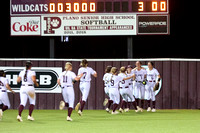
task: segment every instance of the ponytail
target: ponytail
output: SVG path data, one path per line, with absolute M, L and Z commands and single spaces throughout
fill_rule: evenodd
M 25 66 L 26 68 L 26 70 L 24 76 L 24 82 L 27 82 L 27 75 L 28 69 L 32 66 L 32 62 L 28 61 L 27 61 Z

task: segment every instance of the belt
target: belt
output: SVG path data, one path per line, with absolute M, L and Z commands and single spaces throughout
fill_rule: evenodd
M 8 92 L 5 90 L 0 90 L 3 92 Z
M 154 80 L 148 80 L 148 82 L 157 82 Z
M 34 86 L 31 84 L 26 84 L 28 85 L 22 84 L 22 86 Z
M 130 88 L 127 86 L 125 87 L 123 88 Z M 119 87 L 121 89 L 124 87 Z
M 89 81 L 79 81 L 82 82 L 91 82 Z
M 137 82 L 142 83 L 142 81 L 136 81 L 138 80 L 134 81 Z
M 132 85 L 134 83 L 129 83 L 129 85 Z
M 71 85 L 67 85 L 62 87 L 64 89 L 66 87 L 74 87 Z

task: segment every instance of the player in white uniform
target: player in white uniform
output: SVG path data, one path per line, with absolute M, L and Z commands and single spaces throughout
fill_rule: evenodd
M 14 95 L 14 91 L 10 88 L 9 83 L 7 78 L 5 78 L 5 74 L 3 70 L 0 70 L 0 121 L 2 118 L 4 110 L 5 112 L 9 107 L 10 109 L 10 103 L 7 92 L 7 89 L 13 93 Z
M 82 74 L 78 75 L 80 76 L 76 76 L 74 72 L 72 72 L 72 64 L 69 62 L 68 61 L 65 65 L 65 71 L 64 71 L 60 74 L 58 79 L 57 82 L 61 87 L 62 89 L 62 93 L 64 101 L 61 101 L 60 104 L 60 110 L 63 110 L 65 106 L 66 107 L 68 108 L 68 112 L 67 121 L 72 121 L 71 116 L 72 111 L 74 107 L 74 101 L 75 97 L 73 85 L 76 81 L 80 80 L 80 78 L 84 75 Z
M 111 76 L 112 76 L 111 71 L 112 66 L 107 66 L 105 70 L 105 73 L 103 77 L 104 84 L 104 88 L 105 94 L 109 97 L 109 90 L 110 86 L 109 82 L 111 82 L 109 80 Z M 106 109 L 107 112 L 109 112 L 111 106 L 113 102 L 114 101 L 110 100 L 110 97 L 109 99 L 107 98 L 106 97 L 103 103 L 103 104 L 105 107 L 108 103 L 108 107 Z
M 122 114 L 124 110 L 123 110 L 125 105 L 128 101 L 128 97 L 130 100 L 130 104 L 132 103 L 134 107 L 136 112 L 138 112 L 136 105 L 135 98 L 134 99 L 132 91 L 129 87 L 129 85 L 130 79 L 128 80 L 123 80 L 119 83 L 120 93 L 122 97 L 122 100 L 121 105 L 119 110 Z M 126 71 L 126 67 L 121 67 L 120 70 L 120 74 L 117 75 L 121 77 L 124 78 L 130 77 L 125 73 Z M 130 76 L 132 76 L 131 74 Z
M 36 96 L 35 94 L 35 90 L 34 85 L 38 87 L 39 85 L 36 81 L 36 75 L 35 71 L 33 71 L 31 70 L 32 64 L 30 61 L 27 61 L 26 64 L 26 68 L 22 71 L 20 73 L 17 79 L 17 81 L 18 83 L 23 82 L 21 83 L 20 94 L 20 103 L 19 110 L 18 108 L 19 113 L 17 117 L 17 119 L 20 123 L 21 122 L 23 121 L 21 115 L 22 112 L 27 102 L 27 100 L 28 98 L 30 103 L 29 110 L 29 114 L 27 118 L 27 119 L 32 121 L 35 119 L 32 117 L 32 113 L 34 109 Z
M 160 77 L 161 79 L 159 72 L 152 66 L 154 65 L 153 62 L 148 62 L 147 77 L 147 85 L 145 87 L 145 99 L 147 100 L 147 104 L 148 106 L 147 111 L 150 112 L 148 111 L 156 112 L 155 106 L 156 102 L 155 93 L 153 90 L 154 86 L 155 86 L 156 82 L 160 82 Z M 150 101 L 152 101 L 152 111 L 150 105 Z
M 82 116 L 82 112 L 85 104 L 87 100 L 89 94 L 90 88 L 91 82 L 90 84 L 91 79 L 91 75 L 93 75 L 96 79 L 97 75 L 97 72 L 95 71 L 90 67 L 88 67 L 88 62 L 85 58 L 84 60 L 82 60 L 81 64 L 81 68 L 79 68 L 78 73 L 79 76 L 82 72 L 83 74 L 83 75 L 81 79 L 80 80 L 80 85 L 79 85 L 81 93 L 82 93 L 82 96 L 79 103 L 76 105 L 75 110 L 79 112 L 78 113 L 81 117 Z M 77 110 L 79 109 L 79 111 Z M 80 107 L 80 110 L 79 108 Z
M 110 78 L 110 85 L 109 94 L 110 98 L 113 102 L 113 110 L 111 114 L 118 114 L 118 112 L 116 110 L 119 104 L 120 100 L 120 96 L 118 88 L 119 88 L 119 83 L 122 82 L 124 81 L 122 80 L 127 80 L 133 78 L 134 74 L 133 76 L 123 78 L 123 77 L 117 75 L 117 69 L 116 67 L 112 67 L 111 71 L 112 75 Z
M 147 74 L 146 70 L 141 67 L 141 63 L 142 62 L 138 61 L 136 63 L 136 69 L 133 71 L 135 76 L 135 98 L 138 106 L 137 107 L 141 112 L 143 111 L 144 101 L 145 91 L 145 87 L 143 83 L 143 82 L 146 78 L 146 74 Z M 139 98 L 141 101 L 141 107 L 139 107 Z
M 134 83 L 133 85 L 134 81 L 132 77 L 131 79 L 127 80 L 129 84 L 129 88 L 131 91 L 134 97 L 134 90 L 135 92 L 134 87 Z M 133 75 L 134 74 L 132 70 L 133 70 L 133 69 L 132 65 L 128 65 L 127 68 L 126 74 L 129 76 Z M 131 104 L 131 100 L 128 96 L 128 102 L 126 104 L 126 109 L 123 111 L 128 112 L 129 111 Z

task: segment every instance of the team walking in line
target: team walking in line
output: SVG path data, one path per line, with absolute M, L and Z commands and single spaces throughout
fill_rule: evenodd
M 103 79 L 105 85 L 104 90 L 108 98 L 105 99 L 103 103 L 104 106 L 108 105 L 106 111 L 112 114 L 118 114 L 117 108 L 120 106 L 119 110 L 121 113 L 129 111 L 132 104 L 136 112 L 143 112 L 144 102 L 146 99 L 148 107 L 147 111 L 156 112 L 155 103 L 155 92 L 153 89 L 156 83 L 160 82 L 160 75 L 154 67 L 152 62 L 148 62 L 148 70 L 140 66 L 142 65 L 140 61 L 136 61 L 136 66 L 134 69 L 131 65 L 120 67 L 120 72 L 118 75 L 118 70 L 116 67 L 108 66 L 107 65 Z M 67 121 L 72 121 L 71 115 L 74 107 L 75 94 L 74 91 L 73 84 L 80 80 L 79 88 L 82 94 L 80 101 L 76 104 L 75 109 L 81 117 L 82 116 L 84 107 L 88 97 L 90 91 L 91 81 L 91 76 L 97 78 L 97 72 L 88 66 L 88 61 L 85 59 L 81 61 L 80 67 L 78 71 L 78 77 L 72 70 L 72 65 L 69 61 L 65 65 L 65 70 L 59 76 L 57 83 L 61 86 L 62 90 L 63 101 L 61 101 L 59 107 L 62 111 L 66 106 L 68 109 Z M 38 87 L 39 85 L 36 81 L 36 73 L 31 70 L 32 64 L 30 61 L 27 61 L 24 70 L 20 72 L 16 82 L 21 83 L 20 94 L 20 104 L 18 110 L 18 114 L 17 119 L 19 122 L 23 122 L 21 115 L 26 104 L 28 99 L 30 104 L 29 107 L 29 113 L 27 119 L 33 121 L 34 119 L 32 113 L 34 109 L 36 97 L 35 90 L 34 86 Z M 10 103 L 8 98 L 7 89 L 13 93 L 15 92 L 10 88 L 8 83 L 8 79 L 6 79 L 5 74 L 2 69 L 0 72 L 0 120 L 2 120 L 3 112 L 10 108 Z M 120 94 L 122 98 L 121 105 L 120 103 Z M 152 107 L 151 109 L 150 104 L 152 100 Z M 112 112 L 111 109 L 111 105 L 113 105 Z M 141 105 L 138 104 L 141 103 Z

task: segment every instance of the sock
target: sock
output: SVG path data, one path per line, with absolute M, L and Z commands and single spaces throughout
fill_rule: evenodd
M 80 109 L 82 113 L 84 106 L 86 102 L 84 101 L 82 101 L 81 104 L 81 108 Z
M 156 101 L 152 101 L 152 106 L 155 110 L 156 102 Z
M 150 107 L 150 101 L 152 100 L 147 100 L 147 107 Z
M 2 109 L 2 111 L 4 111 L 8 109 L 8 108 L 9 107 L 4 105 Z
M 69 104 L 67 103 L 65 103 L 65 107 L 69 107 Z
M 137 104 L 138 107 L 139 105 L 139 99 L 137 97 L 135 100 Z
M 144 108 L 144 101 L 146 100 L 141 100 L 141 108 Z
M 82 101 L 82 95 L 79 102 L 81 103 Z
M 132 101 L 133 106 L 135 109 L 136 111 L 137 109 L 137 104 L 135 100 L 133 103 Z
M 31 116 L 34 108 L 34 105 L 32 104 L 30 104 L 29 109 L 29 116 Z
M 110 109 L 111 106 L 113 102 L 114 101 L 110 100 L 108 102 L 108 108 Z
M 73 108 L 69 107 L 68 110 L 68 116 L 71 117 L 71 114 L 73 110 Z
M 18 111 L 19 112 L 19 116 L 21 116 L 22 110 L 23 112 L 24 106 L 22 105 L 20 105 Z
M 124 108 L 127 108 L 128 104 L 129 103 L 125 101 Z
M 115 112 L 116 108 L 117 110 L 118 105 L 119 104 L 113 104 L 113 112 Z
M 131 102 L 128 102 L 128 105 L 127 105 L 130 110 L 131 105 Z
M 124 109 L 125 101 L 123 100 L 120 106 L 120 108 Z
M 3 107 L 3 104 L 0 104 L 0 109 L 4 108 Z

